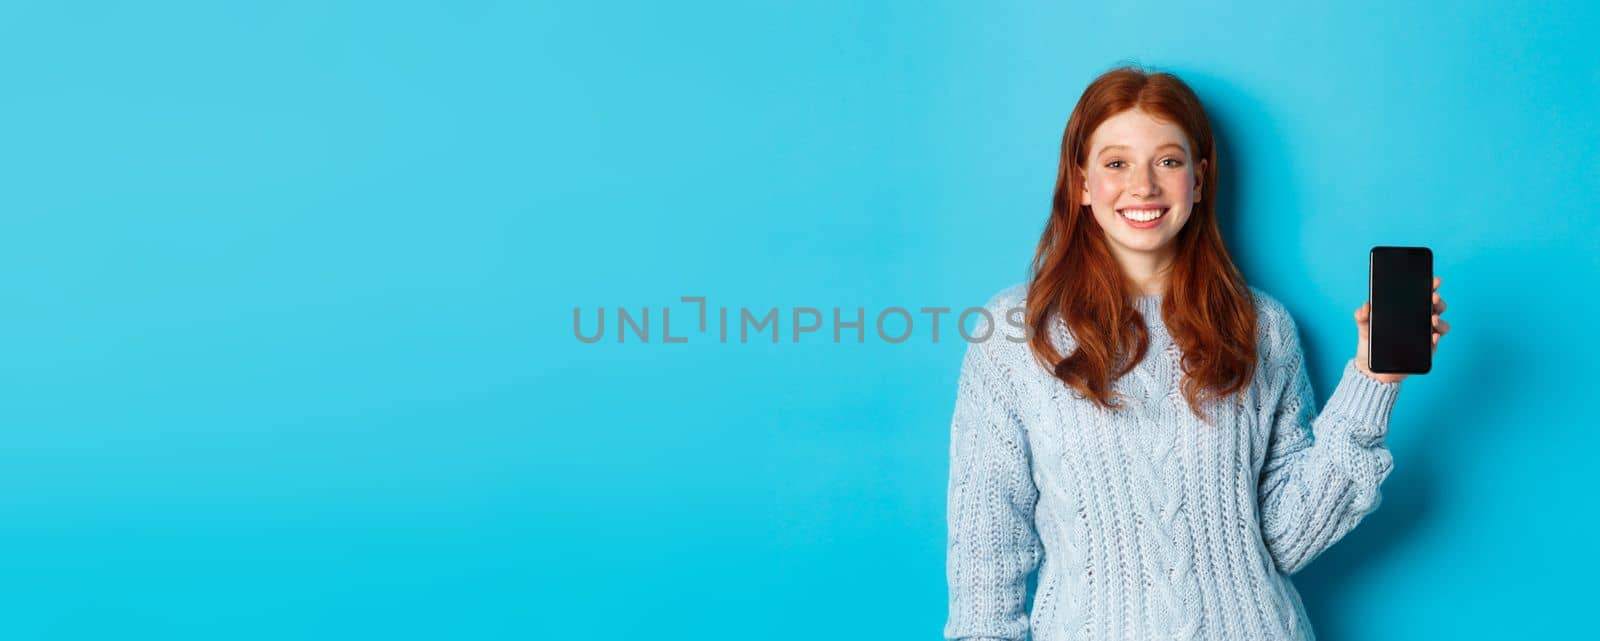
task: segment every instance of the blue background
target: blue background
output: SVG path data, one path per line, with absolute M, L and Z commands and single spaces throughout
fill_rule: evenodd
M 1344 2 L 1335 7 L 943 3 L 280 3 L 6 3 L 0 6 L 0 397 L 4 406 L 0 469 L 0 636 L 10 639 L 747 639 L 938 639 L 946 611 L 944 563 L 948 430 L 963 343 L 917 324 L 912 341 L 832 344 L 825 329 L 795 342 L 722 343 L 692 333 L 690 295 L 730 308 L 974 306 L 1023 277 L 1049 206 L 1061 131 L 1078 94 L 1096 74 L 1124 60 L 1178 73 L 1204 98 L 1221 138 L 1224 229 L 1248 280 L 1283 300 L 1300 323 L 1321 400 L 1356 344 L 1351 312 L 1365 299 L 1366 249 L 1379 243 L 1432 246 L 1454 326 L 1429 375 L 1406 380 L 1389 441 L 1397 459 L 1379 512 L 1297 577 L 1321 639 L 1569 637 L 1592 629 L 1596 343 L 1600 114 L 1600 5 L 1579 2 L 1418 6 Z M 572 310 L 652 308 L 651 343 L 575 340 Z M 672 306 L 679 344 L 660 343 L 659 308 Z

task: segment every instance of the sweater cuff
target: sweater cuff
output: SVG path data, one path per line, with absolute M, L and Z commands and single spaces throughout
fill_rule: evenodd
M 1375 443 L 1385 437 L 1393 407 L 1401 386 L 1401 381 L 1383 383 L 1364 374 L 1357 368 L 1353 357 L 1346 363 L 1341 380 L 1323 411 L 1332 415 L 1335 424 L 1345 427 L 1361 437 L 1369 444 Z

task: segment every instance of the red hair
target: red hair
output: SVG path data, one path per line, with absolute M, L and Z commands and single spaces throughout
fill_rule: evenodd
M 1148 73 L 1132 66 L 1106 71 L 1086 88 L 1065 126 L 1051 213 L 1036 250 L 1027 296 L 1027 320 L 1033 331 L 1029 342 L 1037 359 L 1061 381 L 1101 407 L 1115 409 L 1110 383 L 1131 371 L 1144 357 L 1149 345 L 1148 331 L 1133 301 L 1138 292 L 1113 256 L 1088 204 L 1081 202 L 1090 134 L 1106 119 L 1135 108 L 1180 126 L 1188 137 L 1196 160 L 1205 159 L 1200 200 L 1175 239 L 1176 251 L 1160 313 L 1175 344 L 1182 350 L 1183 394 L 1192 412 L 1209 422 L 1200 408 L 1205 401 L 1240 393 L 1254 377 L 1256 362 L 1256 309 L 1253 295 L 1226 249 L 1219 230 L 1216 211 L 1218 163 L 1210 124 L 1198 97 L 1182 80 L 1168 73 Z M 1074 338 L 1075 350 L 1064 358 L 1050 339 L 1054 318 L 1062 319 Z

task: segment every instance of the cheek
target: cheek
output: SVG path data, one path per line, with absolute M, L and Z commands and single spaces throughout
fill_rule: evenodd
M 1194 179 L 1193 175 L 1186 172 L 1182 172 L 1172 175 L 1164 184 L 1164 189 L 1173 193 L 1186 196 L 1192 193 L 1194 186 Z
M 1091 177 L 1088 183 L 1092 201 L 1103 204 L 1112 204 L 1121 190 L 1121 186 L 1113 177 L 1100 176 L 1098 177 Z

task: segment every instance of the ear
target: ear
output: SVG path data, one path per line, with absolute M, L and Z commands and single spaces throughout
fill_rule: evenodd
M 1207 169 L 1207 161 L 1203 158 L 1198 164 L 1195 174 L 1195 178 L 1196 182 L 1194 190 L 1194 197 L 1193 201 L 1197 203 L 1201 201 L 1202 197 L 1201 190 L 1204 184 L 1204 176 Z
M 1085 172 L 1079 170 L 1079 175 L 1081 180 L 1080 199 L 1080 204 L 1090 204 L 1090 193 L 1087 187 L 1087 176 Z

